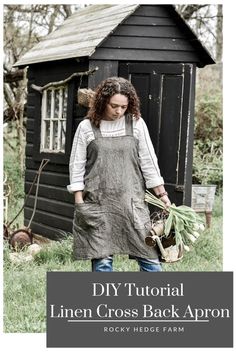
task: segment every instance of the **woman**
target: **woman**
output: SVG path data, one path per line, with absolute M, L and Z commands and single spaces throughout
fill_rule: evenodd
M 140 116 L 139 100 L 132 84 L 123 78 L 113 77 L 103 81 L 97 88 L 87 116 L 79 125 L 74 138 L 70 161 L 70 184 L 68 188 L 69 192 L 73 192 L 75 197 L 75 212 L 73 225 L 74 243 L 74 253 L 76 259 L 92 259 L 92 271 L 112 271 L 113 254 L 127 254 L 138 261 L 141 271 L 157 272 L 162 270 L 158 257 L 157 249 L 149 247 L 145 244 L 145 238 L 151 226 L 149 211 L 148 207 L 144 200 L 146 188 L 151 189 L 168 207 L 170 203 L 160 172 L 155 154 L 145 122 Z

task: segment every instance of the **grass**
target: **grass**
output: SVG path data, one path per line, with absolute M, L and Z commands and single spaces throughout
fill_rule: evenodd
M 91 271 L 91 266 L 90 261 L 74 261 L 72 254 L 72 237 L 69 235 L 67 239 L 43 245 L 41 252 L 36 255 L 34 261 L 16 264 L 10 261 L 10 250 L 7 243 L 4 244 L 4 331 L 14 333 L 24 333 L 26 332 L 37 333 L 46 331 L 46 275 L 47 271 L 78 271 L 87 272 Z M 216 197 L 211 227 L 205 230 L 190 252 L 185 254 L 184 258 L 180 261 L 172 264 L 163 264 L 163 271 L 222 271 L 223 266 L 222 261 L 222 199 L 220 195 Z M 114 271 L 126 272 L 127 271 L 140 271 L 135 260 L 129 260 L 127 256 L 118 255 L 114 257 Z

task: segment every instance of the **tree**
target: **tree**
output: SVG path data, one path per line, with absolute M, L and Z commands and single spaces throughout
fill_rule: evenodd
M 180 14 L 189 24 L 195 32 L 198 37 L 203 43 L 207 48 L 216 60 L 218 62 L 222 62 L 222 26 L 223 18 L 222 5 L 190 5 L 187 4 L 183 5 L 176 5 L 176 9 Z
M 221 5 L 217 5 L 217 15 L 216 34 L 216 60 L 217 62 L 221 62 L 222 61 L 223 43 L 223 6 Z
M 24 121 L 24 109 L 27 90 L 26 69 L 13 69 L 12 66 L 21 56 L 41 40 L 41 38 L 56 29 L 67 17 L 71 15 L 74 7 L 71 5 L 4 5 L 4 69 L 4 122 L 15 122 L 17 133 L 17 141 L 16 148 L 18 152 L 22 172 L 24 165 L 24 155 L 23 151 L 24 147 L 25 130 Z M 5 142 L 13 148 L 7 138 Z

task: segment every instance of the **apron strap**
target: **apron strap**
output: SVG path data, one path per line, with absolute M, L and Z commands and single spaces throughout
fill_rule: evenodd
M 126 136 L 133 136 L 133 119 L 131 115 L 129 114 L 125 116 L 125 126 Z

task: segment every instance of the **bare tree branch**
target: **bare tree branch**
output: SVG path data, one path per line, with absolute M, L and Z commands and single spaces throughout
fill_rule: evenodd
M 42 91 L 50 87 L 58 87 L 67 83 L 73 79 L 73 78 L 78 77 L 90 75 L 97 71 L 98 69 L 98 67 L 95 67 L 95 68 L 88 71 L 82 72 L 80 72 L 74 73 L 67 78 L 63 80 L 55 82 L 51 82 L 43 86 L 43 87 L 32 84 L 31 87 L 37 91 L 41 93 L 42 93 Z
M 5 73 L 4 74 L 4 81 L 5 83 L 9 83 L 19 81 L 23 79 L 24 75 L 24 70 L 22 69 L 20 69 L 18 70 Z
M 186 5 L 177 5 L 177 8 L 182 17 L 186 20 L 190 20 L 188 19 L 192 18 L 193 14 L 200 10 L 200 9 L 205 7 L 209 5 L 190 5 L 184 4 Z
M 65 12 L 67 17 L 71 16 L 72 14 L 71 6 L 69 5 L 62 5 L 63 8 Z

